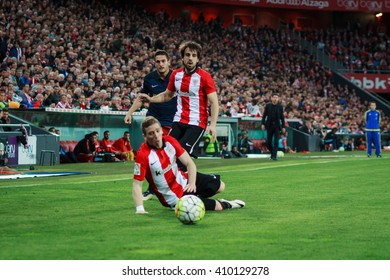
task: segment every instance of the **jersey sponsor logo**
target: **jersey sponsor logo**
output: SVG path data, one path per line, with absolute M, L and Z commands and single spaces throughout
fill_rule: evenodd
M 139 163 L 135 163 L 134 168 L 134 175 L 140 175 L 141 164 Z
M 151 165 L 153 165 L 158 161 L 153 161 L 155 162 L 151 163 Z
M 152 85 L 152 88 L 154 88 L 158 86 L 159 85 Z
M 170 163 L 167 167 L 162 170 L 156 170 L 154 171 L 156 176 L 158 176 L 166 173 L 170 170 L 172 169 L 173 165 L 171 164 Z
M 180 95 L 183 96 L 188 96 L 189 97 L 198 95 L 194 92 L 180 92 Z

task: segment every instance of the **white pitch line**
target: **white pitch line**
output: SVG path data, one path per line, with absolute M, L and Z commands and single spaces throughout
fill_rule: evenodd
M 281 165 L 267 166 L 250 169 L 243 169 L 235 171 L 236 172 L 245 172 L 263 170 L 267 169 L 282 168 L 287 167 L 304 165 L 311 164 L 321 164 L 337 162 L 344 161 L 356 160 L 356 158 L 355 158 L 349 157 L 351 158 L 345 158 L 337 160 L 332 160 L 313 162 L 308 162 L 289 164 Z M 40 184 L 28 184 L 24 185 L 6 186 L 0 186 L 0 189 L 11 188 L 18 188 L 29 187 L 42 186 L 63 185 L 67 185 L 70 183 L 65 182 L 64 183 L 60 183 Z M 113 179 L 97 180 L 85 182 L 76 182 L 71 184 L 76 185 L 88 183 L 100 183 L 104 182 L 121 181 L 130 180 L 133 178 L 129 178 Z M 218 171 L 214 172 L 209 172 L 212 173 L 219 173 L 232 172 L 230 171 Z M 359 160 L 369 160 L 365 157 L 361 157 L 363 158 L 359 158 Z
M 0 186 L 0 189 L 7 188 L 19 188 L 28 187 L 43 186 L 62 185 L 69 185 L 68 181 L 63 183 L 56 183 L 38 184 L 29 184 L 23 185 L 5 186 Z M 85 182 L 86 181 L 80 182 L 72 182 L 72 185 L 78 185 L 88 183 L 99 183 L 106 182 L 119 181 L 130 180 L 133 178 L 122 178 L 120 179 L 113 179 L 97 180 Z
M 281 168 L 285 167 L 298 166 L 312 164 L 321 164 L 338 162 L 343 161 L 348 161 L 352 158 L 344 158 L 346 159 L 338 160 L 330 160 L 314 162 L 308 162 L 289 164 L 281 165 L 277 165 L 267 166 L 250 169 L 245 169 L 237 170 L 234 172 L 247 172 L 261 170 L 278 168 L 283 167 Z M 214 173 L 221 173 L 230 172 L 232 171 L 217 171 Z

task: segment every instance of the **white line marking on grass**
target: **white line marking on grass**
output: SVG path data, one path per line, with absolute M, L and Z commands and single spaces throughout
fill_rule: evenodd
M 322 164 L 338 162 L 343 161 L 348 161 L 351 159 L 346 158 L 342 160 L 329 160 L 314 162 L 308 162 L 289 164 L 281 165 L 277 165 L 267 166 L 250 169 L 243 169 L 237 170 L 234 172 L 245 172 L 261 170 L 277 168 L 281 168 L 288 167 L 305 165 L 312 164 Z M 220 173 L 231 172 L 231 170 L 229 171 L 217 171 L 214 173 Z
M 0 186 L 0 189 L 11 188 L 19 188 L 28 187 L 43 186 L 62 185 L 69 185 L 69 182 L 57 183 L 56 181 L 55 183 L 37 184 L 16 185 L 12 186 Z M 106 182 L 121 181 L 130 180 L 133 178 L 122 178 L 120 179 L 111 179 L 97 180 L 85 182 L 86 181 L 80 182 L 72 182 L 72 185 L 77 185 L 89 183 L 101 183 Z

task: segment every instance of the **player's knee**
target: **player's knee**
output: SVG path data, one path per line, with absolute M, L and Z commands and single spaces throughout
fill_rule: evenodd
M 224 191 L 225 189 L 225 183 L 222 181 L 221 180 L 220 186 L 217 192 L 219 193 Z
M 223 209 L 223 208 L 221 204 L 218 200 L 216 200 L 215 209 L 215 211 L 222 211 Z

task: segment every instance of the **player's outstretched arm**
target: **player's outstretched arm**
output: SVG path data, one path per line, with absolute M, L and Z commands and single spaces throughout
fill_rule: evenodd
M 191 158 L 187 151 L 186 151 L 178 158 L 181 162 L 187 169 L 188 175 L 188 180 L 187 185 L 184 189 L 185 192 L 196 192 L 196 176 L 197 170 L 196 166 L 194 162 Z
M 147 103 L 161 103 L 166 102 L 173 98 L 175 93 L 167 89 L 163 92 L 159 93 L 159 94 L 152 97 L 151 97 L 146 94 L 140 94 L 140 98 L 142 102 Z
M 208 99 L 209 104 L 210 102 L 211 108 L 211 117 L 210 124 L 206 130 L 206 134 L 210 133 L 212 136 L 212 143 L 214 143 L 216 139 L 217 136 L 216 131 L 216 126 L 218 118 L 219 111 L 219 107 L 218 98 L 216 92 L 214 92 L 207 95 Z
M 134 102 L 130 109 L 128 111 L 125 116 L 124 121 L 127 124 L 131 124 L 132 120 L 132 114 L 142 106 L 142 103 L 138 96 Z
M 149 212 L 146 212 L 143 205 L 142 188 L 142 181 L 141 181 L 134 179 L 133 182 L 133 187 L 132 194 L 135 206 L 136 206 L 136 214 L 146 214 Z

